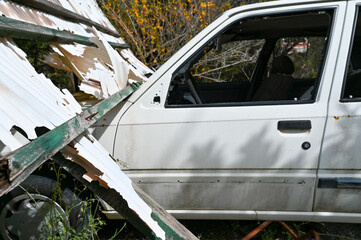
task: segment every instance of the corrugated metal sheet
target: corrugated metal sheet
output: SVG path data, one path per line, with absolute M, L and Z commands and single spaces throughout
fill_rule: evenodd
M 1 37 L 0 42 L 0 107 L 1 115 L 0 119 L 2 127 L 8 131 L 14 126 L 22 128 L 27 134 L 30 139 L 36 138 L 35 128 L 43 126 L 51 129 L 55 126 L 59 125 L 81 111 L 80 107 L 72 96 L 65 90 L 62 92 L 52 84 L 52 82 L 42 74 L 38 74 L 26 58 L 26 54 L 12 42 Z M 0 140 L 12 150 L 20 146 L 9 144 L 8 141 L 15 141 L 15 139 L 8 138 L 0 134 Z M 51 107 L 48 106 L 48 103 L 52 103 Z
M 51 81 L 42 74 L 38 74 L 26 58 L 26 54 L 11 41 L 1 37 L 0 43 L 0 136 L 2 155 L 6 149 L 13 151 L 24 145 L 28 141 L 22 141 L 14 134 L 24 131 L 26 135 L 23 138 L 35 139 L 37 136 L 35 129 L 38 127 L 45 127 L 49 129 L 53 129 L 77 114 L 81 112 L 81 108 L 71 94 L 65 90 L 61 91 L 53 85 Z M 120 168 L 113 160 L 110 155 L 89 133 L 85 133 L 74 141 L 74 150 L 71 154 L 69 150 L 63 152 L 71 161 L 74 154 L 82 156 L 83 162 L 76 162 L 88 171 L 88 174 L 82 177 L 90 181 L 99 181 L 102 186 L 114 189 L 121 194 L 128 203 L 129 208 L 136 212 L 142 220 L 146 222 L 158 237 L 165 240 L 165 233 L 151 217 L 152 210 L 136 193 L 133 188 L 130 179 L 122 172 Z M 17 130 L 12 127 L 17 126 Z
M 85 1 L 81 0 L 70 0 L 72 1 L 64 0 L 53 0 L 49 1 L 52 2 L 69 10 L 90 19 L 110 29 L 115 30 L 115 29 L 109 21 L 104 15 L 101 10 L 98 6 L 96 0 L 89 0 Z
M 88 37 L 92 37 L 94 35 L 84 25 L 66 21 L 62 19 L 39 11 L 25 7 L 21 5 L 8 1 L 0 0 L 0 13 L 4 16 L 14 19 L 34 24 L 41 26 L 47 27 L 63 31 L 65 31 Z M 121 39 L 116 39 L 112 36 L 112 40 L 117 41 L 124 43 Z
M 33 9 L 24 6 L 10 1 L 0 0 L 0 13 L 4 16 L 14 19 L 23 21 L 41 26 L 47 27 L 63 31 L 66 31 L 88 37 L 92 37 L 93 35 L 87 26 L 69 21 L 64 20 L 58 17 Z M 91 0 L 88 0 L 82 3 L 78 1 L 71 0 L 71 1 L 63 0 L 56 4 L 63 7 L 64 7 L 73 12 L 77 13 L 98 23 L 112 30 L 116 30 L 114 28 L 108 20 L 97 6 L 95 1 Z M 120 43 L 125 43 L 123 39 L 119 38 L 106 34 L 105 33 L 105 37 L 108 41 Z

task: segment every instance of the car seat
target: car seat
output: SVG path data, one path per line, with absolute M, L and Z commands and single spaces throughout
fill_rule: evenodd
M 291 98 L 289 96 L 294 84 L 294 80 L 292 76 L 294 69 L 294 65 L 291 59 L 288 56 L 282 55 L 281 56 L 275 57 L 272 63 L 271 71 L 270 76 L 262 81 L 260 86 L 256 91 L 251 101 L 263 101 L 282 100 L 286 100 Z

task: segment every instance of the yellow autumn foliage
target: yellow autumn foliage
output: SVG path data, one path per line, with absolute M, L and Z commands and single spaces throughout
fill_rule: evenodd
M 132 50 L 140 60 L 150 67 L 156 69 L 167 60 L 187 42 L 224 12 L 232 7 L 258 2 L 263 2 L 268 0 L 97 0 L 105 13 L 130 46 Z
M 132 50 L 140 60 L 150 67 L 156 69 L 161 65 L 186 43 L 199 32 L 206 27 L 223 12 L 231 7 L 230 1 L 212 0 L 200 0 L 196 1 L 190 0 L 97 0 L 103 10 L 119 31 L 124 39 L 126 39 Z

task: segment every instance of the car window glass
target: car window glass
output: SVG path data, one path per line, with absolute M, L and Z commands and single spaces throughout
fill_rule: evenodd
M 326 52 L 326 48 L 333 15 L 332 10 L 322 11 L 304 12 L 273 16 L 266 16 L 247 19 L 234 23 L 200 49 L 173 74 L 169 90 L 166 106 L 201 106 L 233 105 L 299 103 L 314 101 L 317 86 Z

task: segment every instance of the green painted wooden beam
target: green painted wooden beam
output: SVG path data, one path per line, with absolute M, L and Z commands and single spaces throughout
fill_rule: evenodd
M 89 37 L 79 35 L 46 27 L 40 26 L 22 21 L 12 19 L 6 17 L 0 16 L 0 37 L 9 37 L 25 39 L 31 39 L 43 41 L 50 41 L 67 44 L 76 43 L 85 44 L 83 45 L 97 46 L 90 39 Z M 108 43 L 115 48 L 127 48 L 130 47 L 126 44 L 122 44 L 111 42 Z
M 69 21 L 77 23 L 81 23 L 91 27 L 93 26 L 95 27 L 100 31 L 116 37 L 121 37 L 119 33 L 113 30 L 107 28 L 102 25 L 74 12 L 71 11 L 53 3 L 49 1 L 45 0 L 12 0 L 10 1 L 15 2 L 23 5 L 29 7 L 39 10 L 63 19 L 67 21 Z
M 156 202 L 148 195 L 136 185 L 133 182 L 133 187 L 142 200 L 150 206 L 152 210 L 152 217 L 158 224 L 166 233 L 166 239 L 178 239 L 195 240 L 199 239 L 197 237 L 181 224 L 170 214 L 162 207 Z
M 129 86 L 114 94 L 108 98 L 93 106 L 85 110 L 80 114 L 74 117 L 66 122 L 43 135 L 35 139 L 26 145 L 15 151 L 1 158 L 0 159 L 0 196 L 4 195 L 15 187 L 31 174 L 34 170 L 82 133 L 115 106 L 131 94 L 141 85 L 137 83 Z

